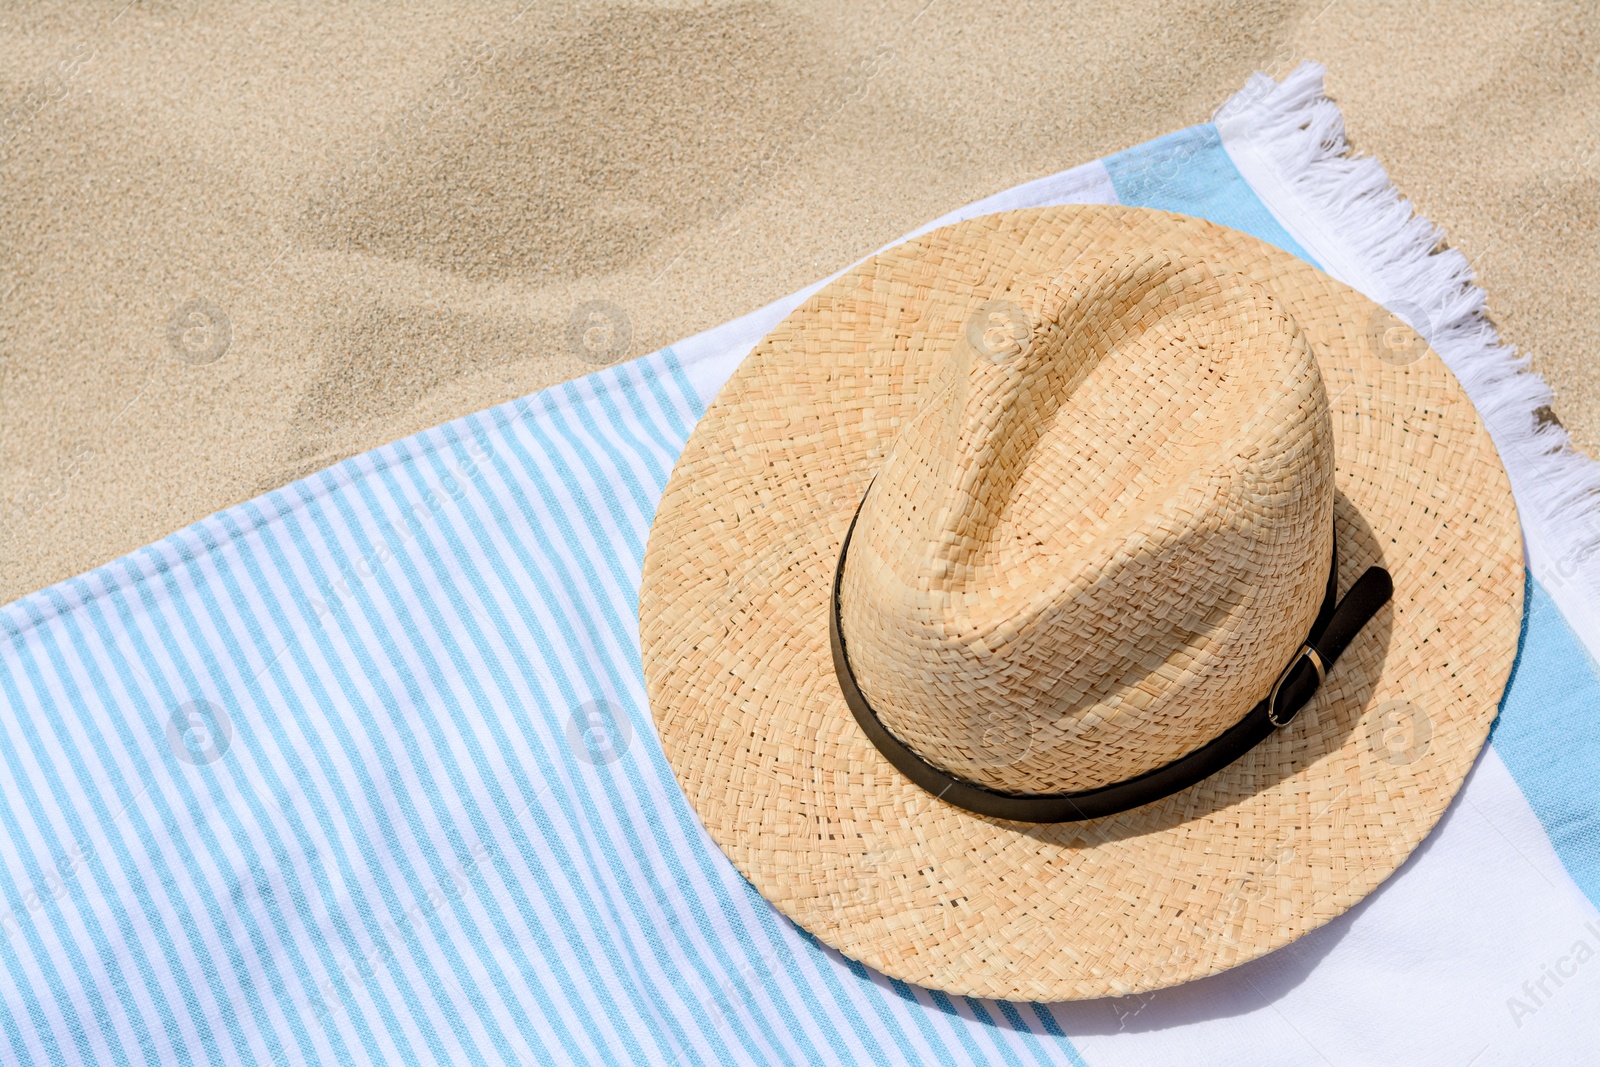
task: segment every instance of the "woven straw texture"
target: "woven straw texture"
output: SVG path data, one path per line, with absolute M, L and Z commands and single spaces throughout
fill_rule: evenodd
M 1009 792 L 1052 792 L 1108 785 L 1170 762 L 1216 737 L 1256 703 L 1305 636 L 1325 589 L 1332 536 L 1333 454 L 1325 391 L 1306 340 L 1260 287 L 1161 249 L 1107 256 L 1092 248 L 1040 284 L 1025 278 L 979 304 L 933 379 L 931 396 L 896 440 L 861 511 L 844 576 L 841 619 L 857 681 L 887 727 L 931 762 L 961 777 Z
M 1094 206 L 1035 209 L 970 220 L 876 255 L 801 306 L 742 363 L 693 433 L 662 498 L 646 552 L 640 610 L 646 686 L 666 755 L 708 831 L 740 871 L 786 915 L 843 953 L 901 979 L 964 994 L 1040 1001 L 1141 993 L 1216 972 L 1283 945 L 1345 911 L 1395 871 L 1441 816 L 1483 745 L 1518 645 L 1523 587 L 1520 537 L 1508 482 L 1476 411 L 1433 352 L 1397 365 L 1377 341 L 1396 321 L 1362 296 L 1276 248 L 1199 220 L 1142 209 Z M 935 763 L 1003 789 L 1083 789 L 1163 763 L 1212 737 L 1261 697 L 1307 627 L 1327 572 L 1331 508 L 1341 591 L 1372 563 L 1393 573 L 1395 598 L 1356 638 L 1295 722 L 1220 774 L 1161 802 L 1089 823 L 1039 826 L 983 818 L 939 802 L 892 769 L 857 729 L 833 678 L 826 618 L 842 535 L 869 485 L 841 596 L 852 665 L 888 726 Z

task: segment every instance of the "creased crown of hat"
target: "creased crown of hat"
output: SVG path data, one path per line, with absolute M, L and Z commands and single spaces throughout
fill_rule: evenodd
M 900 432 L 861 507 L 841 585 L 841 622 L 857 682 L 887 728 L 925 759 L 958 777 L 1010 793 L 1090 790 L 1161 767 L 1215 738 L 1264 697 L 1305 636 L 1322 601 L 1332 547 L 1333 449 L 1326 394 L 1307 340 L 1266 292 L 1238 273 L 1216 273 L 1203 261 L 1154 248 L 1112 257 L 1082 257 L 1060 273 L 989 298 L 935 373 L 927 403 Z

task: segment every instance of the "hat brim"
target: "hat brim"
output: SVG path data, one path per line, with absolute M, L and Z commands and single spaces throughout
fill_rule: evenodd
M 985 216 L 932 232 L 866 260 L 800 306 L 742 362 L 694 431 L 662 496 L 645 555 L 639 620 L 648 697 L 666 755 L 704 826 L 735 866 L 785 915 L 845 955 L 905 981 L 970 996 L 1049 1001 L 1146 992 L 1218 972 L 1282 946 L 1351 908 L 1400 866 L 1442 816 L 1483 746 L 1518 648 L 1524 586 L 1520 533 L 1508 479 L 1482 422 L 1457 380 L 1431 350 L 1386 348 L 1380 334 L 1401 326 L 1370 300 L 1284 251 L 1202 220 L 1139 208 L 1070 205 Z M 1094 252 L 1163 246 L 1261 283 L 1309 336 L 1331 402 L 1336 456 L 1336 525 L 1340 592 L 1371 564 L 1389 569 L 1396 589 L 1389 605 L 1360 633 L 1294 723 L 1215 776 L 1160 802 L 1091 822 L 1039 826 L 984 818 L 942 802 L 898 774 L 859 730 L 834 679 L 828 638 L 829 592 L 841 542 L 861 494 L 925 391 L 938 353 L 954 342 L 969 311 L 1011 279 Z

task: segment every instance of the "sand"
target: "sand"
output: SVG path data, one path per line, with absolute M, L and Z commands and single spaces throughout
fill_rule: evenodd
M 1380 158 L 1400 187 L 1473 260 L 1498 325 L 1555 387 L 1553 411 L 1592 454 L 1600 442 L 1600 303 L 1595 275 L 1600 188 L 1600 7 L 1449 3 L 1404 9 L 1348 1 L 1211 6 L 1098 0 L 1076 4 L 858 0 L 708 5 L 333 4 L 46 3 L 7 4 L 0 28 L 0 603 L 89 569 L 218 510 L 395 438 L 668 343 L 779 298 L 955 206 L 1201 121 L 1256 69 L 1282 75 L 1305 57 L 1322 61 L 1357 148 Z

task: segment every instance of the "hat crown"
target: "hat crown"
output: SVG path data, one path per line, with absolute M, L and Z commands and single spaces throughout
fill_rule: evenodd
M 862 505 L 840 588 L 840 618 L 854 675 L 884 724 L 930 763 L 995 790 L 1026 793 L 1077 791 L 1117 782 L 1171 762 L 1215 738 L 1262 698 L 1302 639 L 1320 604 L 1332 548 L 1333 445 L 1328 403 L 1314 358 L 1296 323 L 1247 278 L 1159 248 L 1078 260 L 1050 276 L 1021 278 L 977 307 L 936 374 L 927 402 L 901 431 Z

